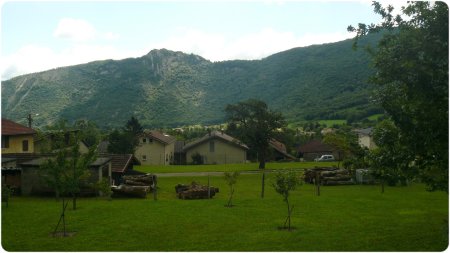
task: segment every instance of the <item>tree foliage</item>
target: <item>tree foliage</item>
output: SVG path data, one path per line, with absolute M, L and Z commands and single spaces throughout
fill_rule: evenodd
M 445 2 L 434 2 L 419 1 L 413 2 L 402 8 L 403 16 L 393 16 L 393 6 L 384 7 L 379 3 L 373 2 L 374 11 L 382 16 L 383 22 L 377 25 L 373 24 L 369 25 L 359 24 L 357 29 L 351 26 L 347 30 L 356 32 L 356 42 L 365 35 L 382 31 L 384 35 L 380 41 L 376 50 L 372 50 L 373 64 L 377 72 L 371 79 L 371 83 L 376 85 L 376 99 L 390 117 L 399 131 L 400 137 L 399 142 L 414 154 L 408 157 L 420 170 L 421 179 L 427 184 L 430 190 L 448 190 L 448 68 L 448 35 L 448 8 Z
M 82 187 L 88 185 L 85 181 L 90 175 L 89 166 L 96 158 L 96 145 L 89 147 L 89 152 L 82 154 L 79 148 L 80 137 L 74 132 L 67 132 L 64 130 L 59 130 L 53 137 L 52 141 L 58 149 L 53 150 L 54 156 L 47 158 L 41 166 L 42 175 L 49 186 L 55 190 L 56 197 L 68 194 L 72 196 L 74 211 L 76 208 L 76 201 Z M 69 136 L 69 141 L 67 141 L 67 136 Z
M 272 111 L 268 107 L 266 103 L 262 101 L 254 99 L 250 99 L 236 104 L 231 104 L 227 105 L 226 110 L 227 120 L 234 129 L 233 129 L 235 136 L 248 145 L 250 149 L 257 152 L 258 156 L 259 166 L 260 170 L 265 168 L 266 155 L 268 151 L 270 140 L 276 136 L 275 133 L 277 129 L 284 127 L 286 123 L 281 113 Z
M 229 172 L 224 172 L 224 178 L 226 182 L 230 189 L 229 198 L 229 199 L 226 205 L 228 207 L 232 207 L 232 200 L 234 193 L 235 189 L 234 187 L 237 182 L 237 179 L 240 174 L 239 171 L 234 171 L 233 173 Z
M 291 228 L 291 216 L 293 208 L 293 205 L 290 205 L 289 200 L 289 196 L 290 192 L 296 189 L 296 188 L 300 183 L 300 177 L 293 171 L 277 171 L 274 182 L 272 185 L 277 193 L 278 193 L 283 197 L 283 201 L 285 202 L 287 206 L 288 212 L 287 218 L 284 224 L 284 228 L 288 228 L 289 231 Z
M 126 123 L 122 130 L 118 130 L 116 129 L 111 132 L 108 137 L 109 143 L 108 148 L 108 152 L 115 154 L 134 154 L 136 148 L 139 144 L 139 135 L 143 132 L 143 128 L 137 119 L 133 115 Z
M 373 175 L 381 181 L 382 188 L 382 192 L 384 192 L 384 184 L 386 183 L 391 186 L 395 186 L 398 182 L 405 186 L 409 180 L 413 179 L 415 172 L 416 172 L 414 164 L 410 162 L 414 159 L 414 154 L 406 146 L 401 143 L 401 137 L 402 133 L 400 131 L 391 120 L 384 120 L 377 125 L 373 132 L 373 138 L 375 143 L 377 144 L 377 148 L 371 150 L 368 156 L 369 163 L 373 170 Z

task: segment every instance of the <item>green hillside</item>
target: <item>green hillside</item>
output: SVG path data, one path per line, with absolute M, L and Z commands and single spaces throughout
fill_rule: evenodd
M 53 122 L 60 118 L 71 120 L 82 119 L 92 120 L 102 127 L 112 127 L 121 126 L 133 113 L 145 127 L 163 127 L 196 124 L 209 124 L 223 122 L 225 105 L 250 98 L 256 98 L 266 101 L 272 109 L 282 112 L 289 121 L 316 119 L 354 119 L 363 118 L 381 111 L 378 107 L 370 103 L 370 91 L 367 80 L 371 72 L 367 54 L 362 50 L 352 51 L 352 39 L 341 42 L 297 48 L 278 53 L 263 59 L 250 61 L 238 60 L 213 63 L 199 56 L 166 50 L 153 50 L 144 56 L 116 61 L 108 60 L 50 70 L 21 76 L 2 82 L 2 116 L 24 123 L 27 113 L 39 114 L 34 123 L 39 126 Z M 377 37 L 370 37 L 370 41 L 375 42 Z

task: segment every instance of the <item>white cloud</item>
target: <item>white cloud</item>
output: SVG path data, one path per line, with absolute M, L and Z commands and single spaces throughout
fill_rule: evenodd
M 59 22 L 53 34 L 56 38 L 60 38 L 67 39 L 75 41 L 88 41 L 93 39 L 97 33 L 95 28 L 88 22 L 84 20 L 80 19 L 66 18 L 62 18 Z
M 133 52 L 125 52 L 118 50 L 112 46 L 77 44 L 58 52 L 56 52 L 49 48 L 33 45 L 28 45 L 21 48 L 14 54 L 2 57 L 1 65 L 1 79 L 6 80 L 15 76 L 30 73 L 42 71 L 59 67 L 67 66 L 85 63 L 98 60 L 111 59 L 122 59 L 130 56 Z

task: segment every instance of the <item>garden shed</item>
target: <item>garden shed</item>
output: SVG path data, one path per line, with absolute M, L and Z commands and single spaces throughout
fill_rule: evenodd
M 36 159 L 21 163 L 20 165 L 21 169 L 21 189 L 22 195 L 49 195 L 54 194 L 54 190 L 48 187 L 43 177 L 43 173 L 40 167 L 46 160 L 51 159 L 55 159 L 52 157 L 41 157 Z M 90 183 L 96 183 L 105 178 L 111 181 L 112 174 L 111 167 L 111 158 L 107 157 L 100 157 L 90 164 L 90 177 L 86 181 Z M 96 193 L 92 188 L 86 187 L 82 189 L 82 194 L 89 195 L 95 195 Z

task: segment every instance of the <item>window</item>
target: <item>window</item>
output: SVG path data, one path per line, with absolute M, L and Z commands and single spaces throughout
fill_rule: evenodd
M 146 143 L 146 140 L 148 139 L 144 138 L 142 140 L 143 143 Z
M 29 145 L 28 140 L 23 140 L 22 145 L 22 150 L 25 152 L 29 151 Z
M 146 155 L 143 155 L 142 158 L 143 161 L 146 161 L 147 159 Z
M 214 141 L 210 141 L 209 144 L 210 148 L 210 152 L 214 152 L 215 150 L 215 148 Z
M 9 148 L 9 136 L 2 136 L 1 140 L 2 139 L 1 147 L 4 148 Z

